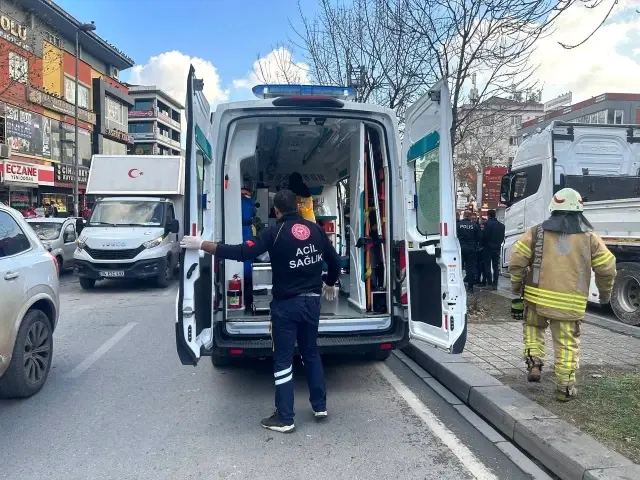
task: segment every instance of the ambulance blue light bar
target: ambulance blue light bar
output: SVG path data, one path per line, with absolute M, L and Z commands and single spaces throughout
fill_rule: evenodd
M 332 86 L 300 85 L 288 85 L 265 84 L 256 86 L 251 90 L 257 98 L 266 99 L 290 96 L 304 96 L 327 97 L 351 101 L 355 99 L 355 89 L 351 87 Z

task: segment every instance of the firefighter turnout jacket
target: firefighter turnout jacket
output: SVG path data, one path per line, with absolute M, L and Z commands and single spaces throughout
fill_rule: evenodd
M 582 320 L 585 314 L 591 279 L 591 269 L 595 271 L 595 282 L 602 299 L 610 298 L 616 274 L 616 260 L 599 236 L 593 232 L 569 234 L 545 230 L 539 225 L 531 228 L 513 245 L 509 267 L 513 294 L 524 294 L 525 304 L 533 305 L 538 315 L 552 319 L 573 321 Z
M 268 251 L 271 260 L 273 286 L 272 290 L 273 300 L 283 300 L 303 294 L 321 294 L 323 265 L 327 264 L 327 275 L 325 283 L 332 287 L 338 279 L 341 261 L 331 242 L 321 226 L 304 219 L 298 213 L 284 214 L 276 224 L 262 231 L 259 236 L 238 245 L 218 244 L 216 254 L 217 258 L 241 261 L 251 260 Z

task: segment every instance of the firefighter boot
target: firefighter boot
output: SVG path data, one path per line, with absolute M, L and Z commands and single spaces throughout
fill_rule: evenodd
M 539 383 L 541 380 L 541 375 L 542 371 L 543 363 L 540 359 L 535 359 L 530 356 L 526 359 L 527 367 L 527 382 L 534 382 Z
M 573 385 L 568 385 L 564 386 L 558 386 L 556 393 L 556 399 L 561 402 L 567 402 L 572 400 L 577 397 L 577 388 Z

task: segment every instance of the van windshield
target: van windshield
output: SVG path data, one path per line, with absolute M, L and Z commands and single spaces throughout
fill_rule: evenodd
M 130 201 L 102 201 L 97 203 L 94 208 L 88 223 L 89 226 L 162 226 L 164 211 L 164 204 L 159 202 L 141 201 L 132 200 Z

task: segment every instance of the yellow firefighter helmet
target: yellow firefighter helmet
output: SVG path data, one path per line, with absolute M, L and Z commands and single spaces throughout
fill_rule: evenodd
M 583 201 L 581 195 L 575 190 L 571 188 L 564 188 L 556 192 L 551 201 L 549 207 L 550 212 L 558 211 L 581 212 L 583 211 Z

